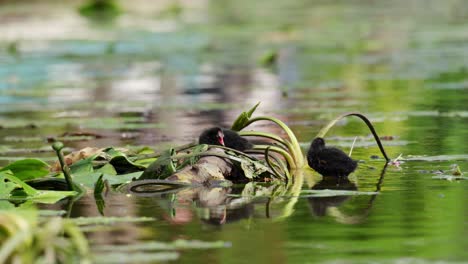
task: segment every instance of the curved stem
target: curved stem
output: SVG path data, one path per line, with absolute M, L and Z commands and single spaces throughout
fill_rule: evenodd
M 242 136 L 253 137 L 262 137 L 274 140 L 279 143 L 283 145 L 285 147 L 290 151 L 293 151 L 293 149 L 290 143 L 282 138 L 274 134 L 265 132 L 253 131 L 242 131 L 238 134 Z
M 356 116 L 363 120 L 366 124 L 370 130 L 381 152 L 385 158 L 387 162 L 390 161 L 384 149 L 379 137 L 376 132 L 372 124 L 368 119 L 367 117 L 360 113 L 356 112 L 349 112 L 341 115 L 337 117 L 320 130 L 316 137 L 324 137 L 324 136 L 332 126 L 333 126 L 340 120 L 345 117 L 350 116 Z
M 281 148 L 280 148 L 273 146 L 261 145 L 257 145 L 252 149 L 256 150 L 260 150 L 264 151 L 266 148 L 270 147 L 270 150 L 277 153 L 281 154 L 286 160 L 289 165 L 290 168 L 296 168 L 296 164 L 294 161 L 293 157 L 286 151 Z
M 289 138 L 291 142 L 292 148 L 293 150 L 291 154 L 293 155 L 295 163 L 295 167 L 302 167 L 304 163 L 304 158 L 298 141 L 294 134 L 287 125 L 277 118 L 271 117 L 259 116 L 261 117 L 256 117 L 251 119 L 246 123 L 245 127 L 246 127 L 254 122 L 262 120 L 270 121 L 275 123 L 279 126 L 285 131 Z
M 270 168 L 275 176 L 281 179 L 282 178 L 284 178 L 276 169 L 274 165 L 274 164 L 271 163 L 269 153 L 270 147 L 267 147 L 265 150 L 265 160 L 267 164 Z M 287 177 L 286 180 L 288 180 Z
M 288 180 L 292 179 L 289 171 L 286 164 L 285 165 L 284 161 L 275 155 L 270 155 L 270 157 L 274 159 L 279 167 L 283 170 L 283 172 Z M 288 181 L 287 183 L 289 183 Z
M 161 156 L 162 154 L 162 152 L 154 152 L 156 153 L 147 154 L 143 154 L 128 158 L 131 159 L 133 161 L 152 158 L 157 158 Z M 196 142 L 192 142 L 181 146 L 175 147 L 174 148 L 175 152 L 179 152 L 196 146 L 199 144 Z

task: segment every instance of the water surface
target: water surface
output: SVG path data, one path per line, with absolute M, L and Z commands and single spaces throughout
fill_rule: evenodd
M 152 147 L 159 149 L 192 141 L 206 127 L 216 124 L 229 126 L 239 113 L 260 101 L 258 113 L 276 116 L 290 125 L 305 149 L 316 133 L 336 115 L 349 111 L 359 111 L 369 116 L 381 136 L 387 136 L 384 144 L 390 156 L 394 158 L 401 154 L 408 159 L 398 167 L 390 166 L 382 173 L 384 161 L 370 158 L 380 153 L 360 120 L 348 118 L 327 134 L 328 142 L 347 150 L 358 136 L 352 157 L 361 161 L 349 182 L 323 183 L 318 175 L 305 170 L 302 189 L 339 188 L 379 194 L 319 198 L 303 197 L 257 198 L 237 208 L 231 204 L 238 196 L 224 196 L 225 193 L 241 193 L 243 185 L 231 189 L 209 190 L 194 200 L 190 194 L 169 195 L 161 197 L 137 197 L 113 192 L 106 200 L 105 216 L 148 216 L 156 218 L 151 222 L 120 224 L 114 229 L 88 233 L 92 245 L 131 244 L 146 241 L 172 242 L 178 239 L 225 242 L 221 248 L 179 250 L 178 263 L 462 263 L 468 262 L 468 212 L 464 203 L 467 199 L 467 181 L 438 179 L 439 175 L 451 175 L 452 164 L 457 164 L 466 176 L 468 165 L 468 148 L 466 144 L 468 87 L 468 10 L 464 2 L 415 1 L 410 4 L 404 1 L 331 1 L 255 1 L 198 1 L 183 7 L 181 15 L 167 16 L 159 9 L 141 2 L 125 8 L 129 11 L 107 24 L 92 22 L 78 15 L 73 5 L 36 4 L 34 13 L 28 4 L 15 5 L 6 4 L 0 15 L 0 166 L 23 157 L 39 157 L 52 162 L 55 158 L 46 139 L 68 132 L 84 131 L 100 134 L 100 138 L 64 142 L 71 151 L 89 146 Z M 71 217 L 100 215 L 92 197 L 85 197 L 73 205 Z M 259 130 L 278 132 L 276 127 L 267 124 L 254 127 Z M 205 199 L 209 192 L 218 199 L 210 207 Z M 54 208 L 65 208 L 64 202 Z M 265 63 L 268 56 L 276 59 Z

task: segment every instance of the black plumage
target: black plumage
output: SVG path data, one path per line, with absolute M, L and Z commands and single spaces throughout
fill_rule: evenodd
M 357 167 L 357 162 L 349 157 L 346 153 L 339 149 L 334 147 L 326 147 L 325 142 L 323 138 L 318 137 L 313 140 L 310 147 L 307 156 L 308 163 L 310 167 L 319 173 L 324 176 L 332 176 L 345 177 L 354 171 Z
M 208 129 L 207 129 L 202 132 L 199 137 L 199 143 L 201 144 L 220 145 L 224 146 L 240 151 L 244 151 L 253 147 L 253 145 L 247 140 L 241 136 L 236 132 L 232 130 L 227 129 L 223 129 L 219 127 L 213 127 Z

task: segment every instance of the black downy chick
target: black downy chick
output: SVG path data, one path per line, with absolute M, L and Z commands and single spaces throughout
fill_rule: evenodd
M 227 129 L 223 129 L 219 127 L 213 127 L 208 129 L 207 129 L 202 132 L 199 137 L 199 144 L 219 145 L 228 147 L 242 152 L 253 147 L 253 146 L 249 141 L 242 137 L 236 132 L 232 130 Z
M 311 144 L 310 148 L 307 154 L 307 158 L 309 166 L 313 169 L 319 173 L 324 176 L 328 176 L 347 177 L 351 173 L 357 168 L 357 162 L 349 157 L 346 153 L 339 149 L 334 147 L 326 147 L 325 142 L 323 138 L 318 137 L 313 140 Z

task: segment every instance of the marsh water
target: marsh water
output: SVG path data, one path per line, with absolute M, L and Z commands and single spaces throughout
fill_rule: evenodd
M 202 190 L 197 200 L 189 199 L 191 192 L 146 197 L 111 191 L 106 198 L 105 216 L 132 217 L 153 217 L 151 221 L 123 223 L 86 232 L 92 247 L 102 253 L 106 246 L 137 245 L 135 250 L 121 251 L 116 246 L 109 251 L 123 261 L 127 257 L 134 263 L 163 261 L 181 263 L 468 263 L 468 182 L 462 177 L 452 177 L 456 165 L 466 176 L 468 172 L 468 33 L 468 7 L 463 1 L 261 1 L 192 1 L 175 7 L 164 1 L 135 1 L 123 5 L 124 13 L 110 21 L 97 21 L 78 15 L 76 2 L 7 2 L 0 4 L 0 167 L 23 157 L 37 157 L 53 163 L 56 159 L 47 139 L 60 138 L 70 151 L 90 146 L 164 149 L 193 141 L 204 128 L 214 125 L 230 126 L 238 114 L 261 101 L 256 114 L 279 117 L 295 132 L 305 151 L 316 133 L 338 114 L 351 111 L 362 112 L 370 118 L 392 159 L 402 154 L 401 164 L 387 167 L 364 123 L 351 117 L 342 121 L 327 134 L 327 142 L 348 151 L 357 136 L 351 157 L 360 161 L 359 167 L 347 181 L 326 180 L 306 169 L 300 180 L 301 195 L 270 198 L 262 195 L 241 204 L 239 194 L 251 187 L 242 185 L 214 190 Z M 101 216 L 91 194 L 74 203 L 70 209 L 65 201 L 47 208 L 71 210 L 71 217 Z M 159 248 L 160 255 L 144 255 L 152 250 L 137 247 L 148 241 L 162 242 L 191 241 L 197 245 L 183 249 Z M 353 190 L 362 195 L 337 195 L 318 197 L 307 194 L 312 189 Z M 273 125 L 260 123 L 250 129 L 279 133 L 279 129 Z

